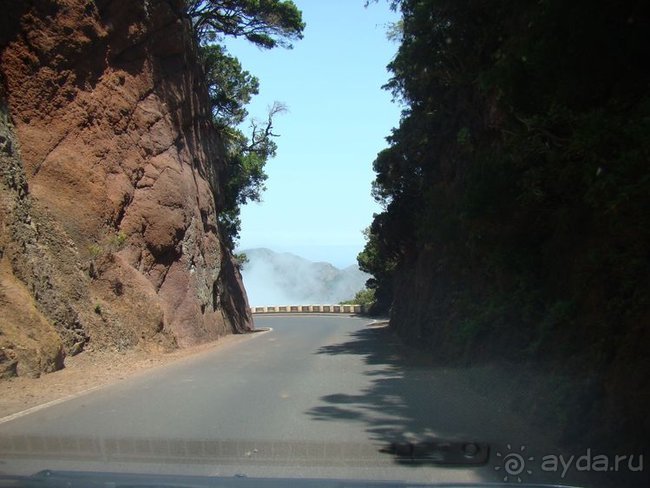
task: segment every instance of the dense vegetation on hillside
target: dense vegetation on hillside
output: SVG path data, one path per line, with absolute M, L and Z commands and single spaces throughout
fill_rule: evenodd
M 493 1 L 477 0 L 404 0 L 393 3 L 402 13 L 399 51 L 389 67 L 392 77 L 386 86 L 405 107 L 400 124 L 388 138 L 389 147 L 376 156 L 374 194 L 385 210 L 372 221 L 365 250 L 358 256 L 361 268 L 375 276 L 370 283 L 383 310 L 391 309 L 391 323 L 405 339 L 429 348 L 440 360 L 467 362 L 500 360 L 545 367 L 548 372 L 569 375 L 581 388 L 547 383 L 545 391 L 554 391 L 557 410 L 539 413 L 567 426 L 578 417 L 583 425 L 573 432 L 577 438 L 640 446 L 650 433 L 648 383 L 650 268 L 650 6 L 649 2 L 590 0 Z M 525 388 L 530 397 L 543 390 L 530 383 Z
M 259 80 L 243 68 L 239 60 L 228 52 L 223 43 L 225 37 L 243 38 L 262 49 L 271 49 L 277 47 L 292 48 L 291 42 L 302 39 L 302 33 L 305 27 L 301 12 L 291 0 L 186 0 L 186 8 L 194 29 L 207 81 L 215 130 L 219 131 L 226 145 L 228 159 L 225 174 L 221 175 L 226 187 L 220 189 L 224 194 L 225 207 L 219 211 L 219 222 L 228 246 L 232 252 L 238 239 L 240 228 L 240 207 L 250 201 L 259 201 L 267 176 L 264 170 L 266 162 L 275 156 L 277 147 L 274 140 L 278 135 L 273 132 L 274 117 L 286 110 L 282 103 L 276 102 L 270 107 L 263 122 L 256 119 L 249 120 L 249 133 L 245 134 L 239 127 L 247 121 L 248 113 L 246 106 L 259 89 Z

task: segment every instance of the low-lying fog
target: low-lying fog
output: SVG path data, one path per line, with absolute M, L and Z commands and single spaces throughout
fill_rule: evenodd
M 250 305 L 257 306 L 304 304 L 335 304 L 353 298 L 356 292 L 364 288 L 369 275 L 360 271 L 356 264 L 340 270 L 329 263 L 321 262 L 313 262 L 289 253 L 279 253 L 263 248 L 243 250 L 250 262 L 244 264 L 242 274 Z

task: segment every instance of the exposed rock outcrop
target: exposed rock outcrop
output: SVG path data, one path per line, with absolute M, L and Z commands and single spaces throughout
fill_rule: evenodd
M 181 347 L 208 341 L 228 333 L 246 331 L 253 328 L 244 289 L 230 252 L 224 247 L 217 224 L 224 153 L 221 141 L 211 125 L 207 95 L 188 21 L 182 14 L 182 2 L 46 0 L 35 2 L 16 2 L 8 6 L 0 39 L 4 120 L 0 121 L 3 172 L 0 241 L 0 315 L 16 318 L 1 322 L 1 363 L 8 374 L 20 373 L 23 363 L 31 375 L 60 368 L 64 353 L 74 354 L 88 347 Z M 17 340 L 22 334 L 30 337 L 30 345 Z

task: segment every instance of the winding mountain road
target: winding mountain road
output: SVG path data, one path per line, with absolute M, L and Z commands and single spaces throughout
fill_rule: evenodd
M 496 453 L 510 446 L 530 446 L 532 439 L 540 439 L 506 410 L 507 401 L 490 400 L 469 387 L 463 370 L 436 367 L 415 358 L 397 345 L 388 328 L 369 325 L 369 320 L 354 316 L 256 316 L 256 326 L 271 328 L 233 346 L 214 350 L 136 375 L 121 382 L 4 423 L 0 425 L 0 471 L 31 473 L 44 469 L 62 469 L 220 475 L 329 477 L 423 481 L 499 481 L 505 476 Z M 411 463 L 383 451 L 392 443 L 413 440 L 448 438 L 490 443 L 490 460 L 482 465 L 444 467 L 431 462 Z M 538 472 L 528 476 L 527 481 L 558 481 L 558 475 Z

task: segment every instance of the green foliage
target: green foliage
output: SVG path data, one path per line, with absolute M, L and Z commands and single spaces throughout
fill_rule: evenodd
M 395 269 L 398 255 L 388 247 L 386 241 L 379 239 L 382 232 L 383 217 L 387 216 L 386 212 L 380 214 L 376 214 L 372 225 L 363 232 L 366 237 L 366 243 L 362 252 L 357 256 L 357 260 L 360 270 L 374 276 L 365 283 L 367 288 L 374 291 L 374 311 L 378 313 L 382 313 L 388 311 L 392 302 L 392 295 L 393 291 L 392 282 L 392 275 Z
M 187 0 L 187 10 L 198 36 L 202 42 L 209 43 L 218 42 L 222 40 L 224 36 L 243 37 L 254 44 L 262 48 L 272 48 L 279 46 L 291 48 L 291 41 L 302 39 L 302 33 L 305 27 L 300 10 L 296 6 L 293 1 L 279 0 Z
M 88 251 L 90 255 L 91 259 L 93 259 L 97 258 L 102 255 L 103 251 L 101 247 L 96 244 L 92 244 L 88 246 Z
M 641 285 L 640 277 L 627 262 L 647 270 L 648 264 L 638 243 L 648 241 L 648 215 L 640 210 L 648 207 L 649 182 L 647 161 L 650 150 L 650 99 L 647 87 L 648 74 L 639 60 L 647 58 L 649 39 L 640 24 L 648 9 L 630 1 L 617 6 L 602 1 L 565 3 L 558 0 L 531 3 L 508 0 L 487 3 L 476 0 L 404 0 L 399 3 L 402 13 L 400 49 L 389 67 L 393 75 L 385 87 L 406 105 L 400 125 L 388 139 L 390 146 L 379 153 L 373 165 L 377 174 L 372 193 L 386 210 L 374 217 L 365 250 L 358 256 L 361 268 L 375 276 L 369 286 L 391 288 L 396 269 L 423 250 L 435 251 L 443 259 L 480 264 L 481 274 L 508 276 L 507 283 L 525 282 L 531 289 L 550 286 L 554 270 L 562 268 L 555 252 L 574 253 L 599 236 L 605 239 L 598 246 L 600 259 L 615 260 L 628 290 Z M 544 293 L 555 295 L 550 287 Z
M 375 290 L 373 289 L 365 288 L 365 289 L 358 291 L 352 299 L 340 302 L 341 305 L 357 304 L 370 308 L 374 306 L 375 302 Z
M 217 125 L 224 128 L 229 127 L 236 127 L 246 119 L 248 113 L 245 107 L 250 101 L 253 95 L 257 95 L 259 91 L 259 80 L 243 69 L 238 59 L 229 55 L 224 46 L 214 44 L 202 46 L 200 50 L 209 91 L 210 101 L 214 119 Z
M 90 244 L 88 247 L 88 252 L 92 260 L 96 259 L 102 256 L 119 251 L 124 248 L 128 237 L 125 233 L 119 231 L 118 233 L 105 236 L 100 243 L 94 244 Z
M 249 262 L 249 258 L 246 254 L 242 252 L 243 253 L 238 253 L 234 255 L 235 261 L 237 268 L 241 271 L 243 270 L 245 265 Z
M 114 252 L 121 250 L 124 246 L 128 237 L 125 233 L 119 231 L 118 233 L 107 238 L 106 246 L 109 251 Z
M 650 75 L 645 60 L 650 59 L 650 30 L 646 29 L 650 6 L 647 2 L 592 0 L 523 2 L 515 0 L 401 0 L 400 49 L 389 66 L 392 76 L 386 86 L 405 106 L 400 124 L 388 138 L 389 147 L 377 154 L 373 194 L 385 209 L 374 217 L 365 248 L 358 258 L 362 269 L 374 275 L 370 287 L 392 291 L 387 299 L 397 320 L 404 314 L 404 328 L 418 341 L 469 359 L 481 354 L 514 360 L 553 359 L 564 367 L 594 371 L 623 356 L 640 366 L 641 323 L 647 318 L 650 268 L 650 165 Z M 627 363 L 617 368 L 633 370 Z
M 277 146 L 273 139 L 278 136 L 273 131 L 273 117 L 286 111 L 286 107 L 278 101 L 270 107 L 265 121 L 251 120 L 249 124 L 249 134 L 245 135 L 239 127 L 246 121 L 248 113 L 245 107 L 259 90 L 259 80 L 244 69 L 238 59 L 228 54 L 224 46 L 218 44 L 227 36 L 244 38 L 260 47 L 269 49 L 277 46 L 292 48 L 291 41 L 300 40 L 305 27 L 301 13 L 292 1 L 274 0 L 188 0 L 186 4 L 187 12 L 192 21 L 197 40 L 206 78 L 215 129 L 221 134 L 227 148 L 227 167 L 219 172 L 224 186 L 216 190 L 223 194 L 224 203 L 219 214 L 219 223 L 228 247 L 233 250 L 240 231 L 240 207 L 250 201 L 260 201 L 267 175 L 264 170 L 265 163 L 275 156 Z
M 269 110 L 265 124 L 253 119 L 250 124 L 250 139 L 237 129 L 230 129 L 223 132 L 227 145 L 228 163 L 223 176 L 225 183 L 222 189 L 225 204 L 225 208 L 219 213 L 219 221 L 231 250 L 235 248 L 240 228 L 240 207 L 251 201 L 260 201 L 267 175 L 264 170 L 267 161 L 275 156 L 277 147 L 273 139 L 278 136 L 273 133 L 273 123 L 274 117 L 286 111 L 285 106 L 276 102 Z

